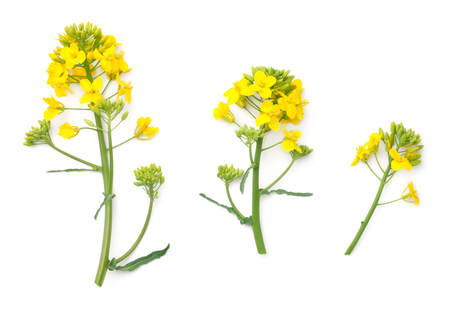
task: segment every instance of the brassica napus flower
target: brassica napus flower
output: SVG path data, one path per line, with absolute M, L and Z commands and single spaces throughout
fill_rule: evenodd
M 51 86 L 55 91 L 57 97 L 67 96 L 67 89 L 70 93 L 74 93 L 69 87 L 67 82 L 68 78 L 68 71 L 65 65 L 55 62 L 51 62 L 47 70 L 48 76 L 47 84 Z
M 372 133 L 370 136 L 369 141 L 365 144 L 367 144 L 370 151 L 376 153 L 378 149 L 378 145 L 382 137 L 382 135 L 378 133 Z
M 360 160 L 364 162 L 368 159 L 370 155 L 370 151 L 367 147 L 367 142 L 365 145 L 361 146 L 359 146 L 356 148 L 357 152 L 356 156 L 354 160 L 351 164 L 351 166 L 355 166 L 359 161 Z
M 95 49 L 93 53 L 93 56 L 95 59 L 100 61 L 100 65 L 102 69 L 106 72 L 111 72 L 112 67 L 111 63 L 115 55 L 115 47 L 116 46 L 112 45 L 104 51 L 102 55 L 98 50 L 99 49 Z
M 228 97 L 227 104 L 230 105 L 235 103 L 240 99 L 240 95 L 249 96 L 253 95 L 255 91 L 253 90 L 252 85 L 248 86 L 249 82 L 244 76 L 239 82 L 235 82 L 233 87 L 227 90 L 224 94 L 225 97 Z
M 117 98 L 117 100 L 120 96 L 125 95 L 125 100 L 129 105 L 131 102 L 131 92 L 133 88 L 131 85 L 131 81 L 127 83 L 121 80 L 119 74 L 117 74 L 117 81 L 119 85 L 119 88 Z
M 45 112 L 44 113 L 44 118 L 48 121 L 52 120 L 55 117 L 59 114 L 59 112 L 64 110 L 64 105 L 61 103 L 57 101 L 51 95 L 51 98 L 43 98 L 43 99 L 49 106 Z
M 285 136 L 284 140 L 282 141 L 281 146 L 286 152 L 290 152 L 294 150 L 299 151 L 297 152 L 302 153 L 302 151 L 298 145 L 296 144 L 297 140 L 301 138 L 302 134 L 299 130 L 293 130 L 288 132 L 285 128 L 285 126 L 283 126 L 283 133 Z
M 57 134 L 59 135 L 63 138 L 66 139 L 70 139 L 78 134 L 80 130 L 79 128 L 75 126 L 72 126 L 67 122 L 65 123 L 59 127 L 60 132 Z
M 300 104 L 301 99 L 300 99 L 296 93 L 292 92 L 287 96 L 285 95 L 281 92 L 278 93 L 282 96 L 278 99 L 278 103 L 279 105 L 281 110 L 286 112 L 287 116 L 291 119 L 295 118 L 297 114 L 297 105 Z M 299 107 L 303 108 L 301 105 Z
M 412 169 L 412 165 L 410 164 L 408 159 L 406 157 L 400 156 L 396 149 L 391 149 L 390 148 L 389 153 L 393 160 L 392 159 L 391 165 L 392 169 L 396 171 L 403 169 L 403 168 L 409 171 Z
M 153 137 L 153 135 L 159 132 L 159 128 L 157 127 L 149 127 L 149 126 L 151 122 L 152 121 L 150 117 L 140 117 L 137 121 L 137 126 L 134 133 L 136 138 L 137 138 L 141 140 L 147 140 L 138 137 L 142 134 L 148 135 L 148 139 L 149 139 Z
M 268 124 L 269 128 L 275 131 L 279 131 L 280 127 L 278 116 L 280 113 L 280 106 L 276 104 L 275 105 L 269 100 L 267 100 L 262 103 L 260 107 L 261 111 L 261 114 L 257 117 L 255 121 L 257 126 L 259 127 L 264 124 Z
M 413 148 L 411 146 L 407 146 L 405 151 L 406 151 L 405 157 L 408 159 L 414 156 L 418 155 L 418 151 L 411 153 L 409 153 L 407 152 Z
M 272 76 L 266 76 L 266 74 L 262 71 L 257 71 L 254 76 L 255 84 L 251 86 L 253 90 L 258 92 L 261 97 L 264 98 L 270 98 L 272 94 L 272 92 L 271 87 L 275 85 L 276 81 L 276 78 Z
M 79 101 L 81 105 L 82 103 L 92 102 L 96 105 L 97 101 L 102 101 L 103 97 L 101 93 L 99 93 L 103 86 L 103 82 L 101 77 L 97 77 L 92 83 L 87 79 L 83 79 L 80 81 L 80 85 L 82 89 L 86 92 L 81 98 Z
M 402 199 L 404 200 L 408 198 L 412 198 L 415 205 L 419 205 L 420 202 L 418 197 L 417 194 L 418 192 L 414 189 L 413 184 L 412 182 L 408 182 L 408 185 L 404 192 L 403 193 L 407 190 L 406 189 L 409 189 L 409 193 L 405 195 L 402 194 Z
M 218 105 L 218 107 L 214 109 L 213 113 L 213 117 L 217 120 L 223 119 L 228 122 L 231 123 L 234 121 L 234 116 L 231 112 L 228 104 L 221 102 Z
M 80 51 L 77 44 L 76 43 L 72 43 L 71 42 L 70 47 L 63 47 L 60 53 L 61 57 L 65 60 L 67 69 L 71 69 L 77 64 L 75 63 L 83 64 L 86 58 L 86 53 L 82 50 Z

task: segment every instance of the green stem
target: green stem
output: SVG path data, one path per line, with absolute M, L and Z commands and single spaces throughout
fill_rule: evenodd
M 263 190 L 269 191 L 268 190 L 276 184 L 290 169 L 294 163 L 295 161 L 295 159 L 293 158 L 290 164 L 282 174 L 272 183 L 267 187 Z
M 390 171 L 391 167 L 390 161 L 389 160 L 389 164 L 385 171 L 385 172 L 381 180 L 379 188 L 375 198 L 371 207 L 365 219 L 362 223 L 359 230 L 356 235 L 352 242 L 345 253 L 345 255 L 350 255 L 353 250 L 358 242 L 369 222 L 378 204 L 381 194 L 383 190 L 388 173 Z
M 246 108 L 248 107 L 244 107 L 244 108 L 252 117 L 256 119 L 256 117 Z
M 261 153 L 263 138 L 259 138 L 256 142 L 255 157 L 253 171 L 252 196 L 252 219 L 253 223 L 252 227 L 257 250 L 259 254 L 266 254 L 266 252 L 260 224 L 260 202 L 259 179 L 259 171 L 260 167 Z
M 403 199 L 404 198 L 400 198 L 389 202 L 378 204 L 378 206 L 383 205 L 389 204 Z
M 235 124 L 240 128 L 242 127 L 236 122 L 234 121 L 232 122 Z
M 379 167 L 384 174 L 384 171 L 381 166 L 378 160 L 377 155 L 375 152 L 374 154 Z
M 112 95 L 105 100 L 107 100 L 113 97 L 119 93 L 117 91 L 116 93 Z
M 128 257 L 136 248 L 139 244 L 143 237 L 147 229 L 151 215 L 152 211 L 153 203 L 151 200 L 146 220 L 145 221 L 144 225 L 137 239 L 130 249 L 123 255 L 116 260 L 116 263 L 118 263 L 122 261 Z
M 393 177 L 395 173 L 395 170 L 392 175 L 387 175 L 389 176 L 387 177 L 391 176 L 390 177 L 384 184 L 387 184 Z
M 381 180 L 378 176 L 372 169 L 370 166 L 370 164 L 369 166 L 366 160 L 365 162 L 364 162 L 375 176 L 381 181 Z
M 134 136 L 121 143 L 117 145 L 113 146 L 113 149 L 123 144 L 128 142 L 133 139 L 137 137 Z
M 98 286 L 102 286 L 105 277 L 108 269 L 110 245 L 111 245 L 112 219 L 112 199 L 106 203 L 104 211 L 105 211 L 104 227 L 102 245 L 100 258 L 97 272 L 95 282 Z M 112 188 L 112 183 L 110 182 L 108 157 L 106 147 L 103 131 L 97 131 L 102 165 L 102 172 L 104 188 L 104 192 L 107 194 L 111 194 L 110 185 Z M 84 66 L 88 80 L 92 83 L 93 81 L 90 69 L 88 64 L 85 64 Z M 101 117 L 95 114 L 94 115 L 97 128 L 103 129 Z
M 107 84 L 101 94 L 103 95 L 109 85 L 112 80 L 113 79 L 109 79 L 108 83 Z
M 58 148 L 51 142 L 48 143 L 48 145 L 57 151 L 66 156 L 72 159 L 87 165 L 93 168 L 93 170 L 98 171 L 99 171 L 103 168 L 99 166 L 86 161 L 70 154 Z
M 227 183 L 225 183 L 225 186 L 228 198 L 231 205 L 233 209 L 238 217 L 240 221 L 244 222 L 245 217 L 242 214 L 237 208 L 232 200 L 229 190 L 229 184 Z
M 90 110 L 90 109 L 76 108 L 68 108 L 66 107 L 63 109 L 68 110 Z
M 269 147 L 262 149 L 262 151 L 264 151 L 276 146 L 282 143 L 282 141 L 279 142 Z
M 254 162 L 252 152 L 252 144 L 251 144 L 248 146 L 249 150 L 250 163 L 253 164 Z

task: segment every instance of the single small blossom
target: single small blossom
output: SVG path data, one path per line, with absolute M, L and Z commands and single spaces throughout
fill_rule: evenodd
M 58 98 L 63 96 L 67 96 L 67 89 L 70 93 L 74 92 L 69 88 L 68 79 L 68 71 L 65 65 L 55 62 L 51 62 L 48 68 L 47 72 L 49 76 L 47 82 L 55 91 L 55 93 Z
M 264 124 L 268 124 L 269 128 L 277 132 L 280 128 L 279 119 L 278 117 L 281 111 L 279 105 L 274 104 L 269 100 L 267 100 L 262 103 L 260 107 L 261 111 L 261 114 L 257 117 L 255 121 L 257 126 L 259 127 Z
M 144 140 L 138 137 L 142 134 L 148 135 L 148 139 L 149 139 L 153 137 L 153 135 L 159 132 L 159 128 L 157 127 L 149 127 L 149 126 L 151 122 L 152 121 L 150 117 L 139 117 L 137 121 L 137 126 L 134 133 L 136 138 Z
M 302 134 L 299 130 L 293 130 L 288 132 L 285 128 L 285 126 L 283 126 L 283 133 L 285 136 L 284 140 L 282 141 L 281 146 L 286 152 L 291 152 L 292 150 L 296 150 L 300 153 L 302 153 L 302 152 L 300 148 L 297 144 L 297 140 L 301 138 Z
M 301 100 L 296 93 L 292 92 L 287 96 L 284 93 L 280 92 L 279 93 L 282 97 L 278 99 L 278 103 L 279 105 L 281 110 L 286 112 L 287 116 L 291 119 L 295 119 L 297 112 L 297 108 L 296 106 L 300 104 Z
M 63 138 L 66 139 L 70 139 L 78 134 L 80 130 L 79 128 L 75 126 L 71 126 L 68 122 L 65 123 L 59 127 L 60 132 L 57 134 L 59 135 Z
M 65 60 L 67 69 L 72 69 L 76 64 L 77 63 L 81 64 L 85 61 L 86 57 L 86 53 L 84 51 L 80 51 L 77 44 L 76 43 L 72 43 L 71 42 L 70 47 L 63 47 L 60 53 L 62 58 Z
M 351 164 L 351 166 L 355 166 L 359 161 L 360 160 L 364 162 L 369 158 L 370 154 L 370 150 L 368 149 L 366 144 L 362 146 L 359 146 L 356 148 L 357 152 L 356 156 L 354 160 Z
M 255 91 L 251 88 L 252 86 L 253 85 L 248 86 L 249 82 L 244 76 L 239 82 L 235 82 L 233 87 L 227 90 L 224 94 L 225 97 L 228 97 L 227 104 L 230 105 L 235 103 L 240 99 L 240 95 L 246 96 L 250 96 L 254 94 Z
M 51 98 L 43 98 L 43 99 L 49 106 L 45 112 L 44 113 L 44 118 L 48 121 L 52 120 L 52 119 L 58 115 L 60 111 L 64 109 L 64 105 L 61 103 L 57 101 L 51 95 Z
M 375 152 L 377 151 L 377 147 L 381 139 L 382 135 L 378 133 L 372 133 L 370 136 L 369 140 L 367 143 L 368 146 L 371 152 Z
M 253 90 L 258 92 L 261 97 L 264 98 L 270 98 L 272 94 L 272 92 L 271 87 L 275 85 L 276 81 L 276 78 L 272 76 L 266 76 L 266 74 L 262 71 L 257 71 L 254 76 L 255 82 L 255 84 L 251 86 Z
M 102 69 L 106 72 L 111 72 L 112 65 L 111 63 L 114 58 L 115 54 L 115 47 L 116 46 L 112 45 L 104 51 L 102 55 L 98 50 L 99 49 L 95 49 L 93 53 L 93 56 L 95 59 L 100 61 L 100 65 Z
M 103 97 L 101 93 L 99 93 L 103 86 L 103 82 L 101 77 L 97 77 L 92 83 L 87 79 L 83 79 L 80 81 L 80 85 L 82 89 L 86 92 L 81 98 L 79 101 L 80 103 L 81 104 L 89 102 L 96 104 L 98 100 L 102 101 Z
M 412 165 L 410 164 L 408 159 L 406 157 L 400 156 L 396 149 L 391 149 L 390 148 L 389 153 L 393 160 L 392 159 L 391 165 L 392 169 L 396 171 L 403 169 L 403 168 L 409 171 L 412 169 Z
M 228 104 L 221 102 L 218 105 L 218 107 L 214 109 L 213 113 L 213 117 L 217 120 L 223 119 L 228 122 L 231 123 L 234 121 L 234 116 L 231 112 Z
M 409 191 L 409 193 L 401 197 L 404 199 L 411 198 L 412 198 L 415 204 L 415 205 L 419 205 L 419 199 L 417 195 L 418 192 L 414 189 L 413 184 L 412 182 L 408 182 L 408 186 L 407 188 Z M 405 190 L 406 192 L 406 189 Z
M 125 100 L 129 105 L 131 102 L 131 92 L 133 88 L 131 85 L 131 81 L 127 83 L 121 80 L 119 74 L 117 74 L 117 81 L 119 85 L 119 88 L 117 98 L 118 98 L 123 95 L 125 95 Z

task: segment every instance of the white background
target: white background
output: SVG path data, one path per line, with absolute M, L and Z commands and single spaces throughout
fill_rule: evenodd
M 116 1 L 100 2 L 23 1 L 2 4 L 1 90 L 2 98 L 2 178 L 0 230 L 2 276 L 0 308 L 4 311 L 29 311 L 39 307 L 47 311 L 275 311 L 449 311 L 450 239 L 448 192 L 448 135 L 450 60 L 448 8 L 445 1 L 228 1 L 224 2 L 202 1 Z M 134 84 L 129 119 L 113 133 L 116 144 L 132 136 L 137 117 L 150 116 L 161 131 L 151 141 L 132 141 L 115 152 L 114 216 L 111 255 L 118 257 L 135 241 L 146 216 L 148 199 L 143 191 L 133 185 L 135 167 L 156 163 L 162 166 L 166 180 L 155 206 L 148 232 L 130 260 L 172 244 L 166 256 L 132 272 L 108 272 L 102 289 L 93 284 L 101 245 L 103 214 L 95 222 L 93 216 L 103 198 L 101 175 L 92 172 L 47 174 L 46 170 L 84 167 L 45 146 L 23 147 L 24 133 L 41 118 L 47 106 L 42 99 L 55 93 L 47 84 L 48 54 L 55 48 L 57 35 L 66 24 L 92 21 L 121 43 L 132 71 L 121 78 Z M 249 166 L 246 147 L 235 137 L 233 126 L 212 117 L 212 111 L 223 98 L 223 93 L 256 65 L 288 69 L 304 82 L 304 97 L 311 102 L 305 109 L 305 118 L 297 128 L 304 134 L 299 143 L 315 148 L 313 153 L 295 164 L 289 173 L 275 188 L 314 193 L 314 197 L 302 198 L 274 195 L 263 197 L 261 211 L 262 227 L 268 255 L 257 255 L 250 226 L 241 226 L 234 216 L 198 196 L 201 192 L 225 204 L 226 196 L 222 182 L 216 178 L 217 165 L 227 163 L 245 169 Z M 378 208 L 352 256 L 343 255 L 367 213 L 378 187 L 378 181 L 363 164 L 350 168 L 356 146 L 364 143 L 380 126 L 387 131 L 392 121 L 401 122 L 419 132 L 423 139 L 422 164 L 409 172 L 400 171 L 382 193 L 381 202 L 398 198 L 409 180 L 414 182 L 421 201 L 421 206 L 400 202 Z M 67 121 L 82 127 L 90 112 L 66 112 L 54 119 L 52 133 L 56 146 L 96 163 L 100 162 L 95 133 L 85 130 L 69 142 L 56 135 L 58 126 Z M 261 185 L 268 185 L 289 164 L 290 157 L 279 147 L 262 154 Z M 247 217 L 251 212 L 248 182 L 245 196 L 240 196 L 237 183 L 231 187 L 236 204 Z M 77 101 L 82 92 L 74 85 L 75 95 L 61 99 L 69 107 L 81 107 Z M 239 123 L 253 122 L 233 105 Z M 282 133 L 269 133 L 267 144 L 281 139 Z

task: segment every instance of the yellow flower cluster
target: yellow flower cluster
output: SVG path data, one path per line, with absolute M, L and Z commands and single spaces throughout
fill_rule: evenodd
M 304 107 L 310 102 L 302 99 L 302 83 L 300 79 L 294 79 L 294 75 L 289 75 L 290 71 L 278 70 L 272 68 L 260 67 L 252 67 L 252 75 L 243 74 L 243 78 L 235 82 L 232 87 L 225 92 L 224 96 L 228 98 L 226 103 L 220 102 L 213 115 L 216 120 L 223 119 L 230 123 L 236 122 L 234 116 L 230 110 L 230 105 L 235 104 L 241 108 L 247 110 L 255 119 L 255 126 L 262 127 L 267 130 L 279 131 L 282 123 L 285 136 L 281 147 L 288 152 L 295 150 L 300 150 L 296 142 L 301 136 L 300 131 L 286 131 L 285 125 L 289 123 L 296 125 L 303 119 Z M 251 113 L 249 109 L 256 111 L 256 116 Z
M 73 93 L 71 84 L 79 84 L 81 89 L 85 92 L 79 100 L 80 105 L 86 103 L 96 106 L 99 101 L 103 101 L 103 93 L 102 89 L 105 85 L 101 76 L 105 73 L 108 80 L 106 87 L 113 80 L 117 81 L 118 88 L 117 93 L 117 99 L 123 95 L 126 102 L 130 103 L 132 87 L 130 82 L 122 81 L 120 75 L 131 70 L 124 58 L 125 53 L 122 51 L 116 51 L 116 47 L 120 45 L 113 35 L 103 35 L 101 29 L 89 22 L 85 25 L 82 23 L 78 25 L 75 24 L 65 27 L 65 33 L 59 36 L 58 41 L 63 46 L 59 46 L 49 55 L 52 61 L 47 68 L 48 77 L 47 82 L 54 90 L 57 98 L 66 97 L 68 92 Z M 60 102 L 54 99 L 52 94 L 52 96 L 43 100 L 49 105 L 44 114 L 45 119 L 49 121 L 65 110 L 65 106 Z M 68 139 L 70 135 L 60 135 Z M 93 76 L 100 70 L 100 74 Z M 67 131 L 59 133 L 69 133 Z

